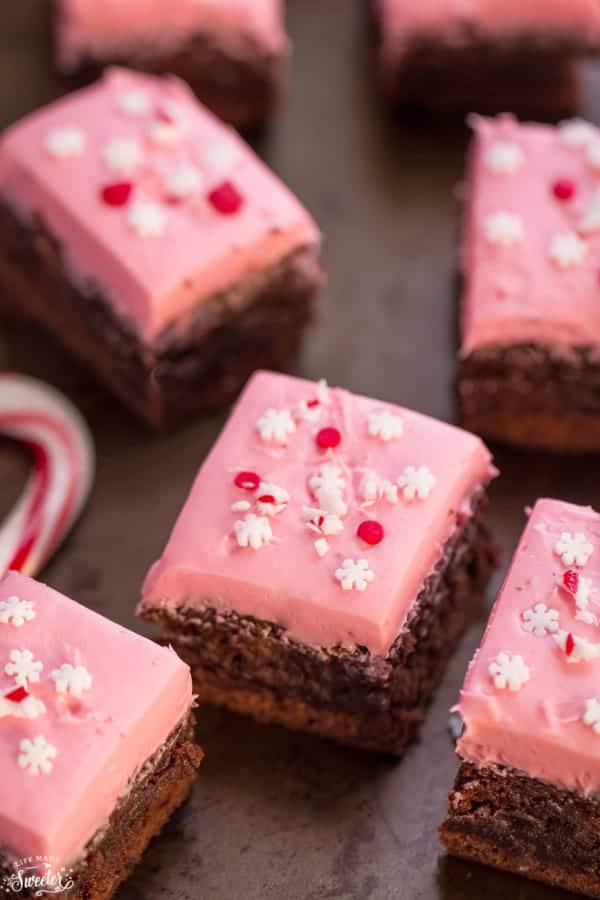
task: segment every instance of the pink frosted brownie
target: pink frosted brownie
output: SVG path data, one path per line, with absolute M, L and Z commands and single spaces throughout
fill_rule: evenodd
M 490 120 L 475 118 L 472 123 L 475 133 L 469 162 L 462 253 L 463 294 L 461 316 L 461 352 L 458 389 L 462 425 L 492 438 L 523 445 L 560 450 L 596 450 L 600 448 L 600 318 L 599 307 L 600 201 L 597 188 L 600 159 L 600 129 L 578 120 L 567 121 L 556 127 L 518 123 L 509 116 Z
M 406 0 L 372 0 L 379 34 L 379 67 L 382 87 L 394 103 L 413 105 L 437 111 L 472 111 L 492 113 L 512 110 L 521 114 L 550 116 L 570 114 L 576 106 L 578 89 L 573 60 L 587 52 L 600 50 L 600 8 L 595 0 L 478 0 L 466 3 L 461 0 L 427 0 L 417 3 Z
M 13 572 L 0 581 L 0 884 L 10 893 L 34 896 L 18 879 L 30 860 L 35 866 L 24 872 L 25 878 L 44 874 L 44 863 L 49 863 L 54 876 L 73 883 L 67 895 L 74 900 L 102 900 L 111 896 L 139 859 L 149 841 L 188 794 L 202 755 L 194 743 L 191 682 L 189 668 L 169 649 L 165 649 L 101 617 L 42 584 Z
M 320 235 L 313 220 L 282 183 L 260 162 L 241 139 L 204 109 L 181 81 L 111 69 L 99 83 L 58 101 L 9 128 L 0 139 L 0 280 L 8 312 L 21 312 L 41 322 L 100 375 L 127 404 L 153 425 L 165 426 L 196 411 L 215 408 L 231 399 L 257 365 L 284 367 L 291 361 L 311 312 L 313 295 L 320 281 Z
M 441 835 L 451 853 L 503 868 L 595 897 L 600 897 L 600 667 L 600 515 L 590 509 L 544 498 L 538 501 L 530 516 L 480 646 L 470 666 L 461 695 L 460 708 L 465 728 L 457 748 L 462 763 L 450 801 L 449 813 Z
M 204 103 L 222 118 L 236 125 L 246 127 L 262 123 L 273 110 L 284 80 L 288 49 L 282 0 L 177 0 L 176 4 L 169 0 L 54 0 L 56 15 L 56 49 L 58 66 L 65 73 L 88 77 L 107 64 L 124 64 L 150 72 L 174 74 L 186 80 Z
M 291 377 L 262 372 L 251 379 L 211 453 L 202 466 L 162 556 L 146 577 L 139 615 L 162 626 L 166 638 L 192 667 L 196 691 L 203 700 L 372 750 L 400 754 L 415 735 L 446 662 L 492 569 L 493 557 L 481 514 L 486 484 L 493 474 L 490 455 L 477 437 L 409 410 Z

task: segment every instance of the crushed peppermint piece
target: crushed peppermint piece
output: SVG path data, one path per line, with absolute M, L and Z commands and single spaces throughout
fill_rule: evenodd
M 428 498 L 436 483 L 436 478 L 427 466 L 407 466 L 402 474 L 397 480 L 398 485 L 401 489 L 403 497 L 406 501 L 410 502 L 416 499 L 424 500 Z
M 265 545 L 271 542 L 273 536 L 268 517 L 260 516 L 250 513 L 241 520 L 236 521 L 234 525 L 234 533 L 238 546 L 242 548 L 250 548 L 254 550 L 259 550 Z
M 324 538 L 320 538 L 314 541 L 314 546 L 317 553 L 320 558 L 324 557 L 328 553 L 330 548 L 328 541 Z
M 34 619 L 35 614 L 33 601 L 23 600 L 16 596 L 10 596 L 6 600 L 0 601 L 0 624 L 10 624 L 17 628 Z
M 510 141 L 496 141 L 489 149 L 485 157 L 485 165 L 489 171 L 499 174 L 511 174 L 517 171 L 523 165 L 524 159 L 523 151 L 519 145 Z
M 564 202 L 568 201 L 574 197 L 576 190 L 576 186 L 573 180 L 566 178 L 559 178 L 554 181 L 552 185 L 552 192 L 556 199 Z
M 578 567 L 584 566 L 587 563 L 593 552 L 593 547 L 583 532 L 577 532 L 573 534 L 569 532 L 562 532 L 559 539 L 554 546 L 554 553 L 560 557 L 563 564 L 567 566 L 574 565 Z
M 600 644 L 595 644 L 580 636 L 564 630 L 561 630 L 552 636 L 557 645 L 565 654 L 569 663 L 576 663 L 584 661 L 589 661 L 600 657 Z
M 46 136 L 44 144 L 47 152 L 51 155 L 58 159 L 65 159 L 79 156 L 83 153 L 86 143 L 86 134 L 81 128 L 74 126 L 62 126 L 50 130 Z
M 198 191 L 202 186 L 202 177 L 199 170 L 193 165 L 186 163 L 182 163 L 165 174 L 163 181 L 163 187 L 168 197 L 172 199 L 180 200 L 185 198 Z
M 492 662 L 488 665 L 488 671 L 493 681 L 495 687 L 500 690 L 508 689 L 514 692 L 519 691 L 530 679 L 530 670 L 520 655 L 511 655 L 506 652 L 500 652 Z
M 80 665 L 76 666 L 66 663 L 51 672 L 51 678 L 55 683 L 56 693 L 63 696 L 68 694 L 80 700 L 83 693 L 92 688 L 92 677 L 88 670 L 83 666 Z
M 151 107 L 149 98 L 145 93 L 139 90 L 131 89 L 133 90 L 122 91 L 117 95 L 116 102 L 119 111 L 127 115 L 134 116 L 140 116 L 148 113 Z
M 578 228 L 581 233 L 585 235 L 590 234 L 600 229 L 600 189 L 596 189 L 591 198 L 587 206 L 583 215 L 580 219 L 578 224 Z
M 257 491 L 257 509 L 260 514 L 270 516 L 276 516 L 286 508 L 290 498 L 287 490 L 274 484 L 266 482 L 260 482 Z
M 252 508 L 252 504 L 248 501 L 244 500 L 234 502 L 231 506 L 231 511 L 236 512 L 247 512 Z
M 164 210 L 156 203 L 150 200 L 138 200 L 131 205 L 128 212 L 128 222 L 131 228 L 141 237 L 159 237 L 164 233 L 166 222 L 166 216 Z
M 209 192 L 208 197 L 208 201 L 216 211 L 223 215 L 233 215 L 239 212 L 243 205 L 243 197 L 234 184 L 230 180 L 225 180 L 220 183 Z
M 563 141 L 568 145 L 572 147 L 578 148 L 587 146 L 596 136 L 597 132 L 593 125 L 583 119 L 577 118 L 560 122 L 558 128 Z
M 600 701 L 596 698 L 591 698 L 586 701 L 586 709 L 582 719 L 583 723 L 587 726 L 591 727 L 596 734 L 600 734 Z
M 336 570 L 335 577 L 340 584 L 343 590 L 350 590 L 365 591 L 369 583 L 373 582 L 375 578 L 375 574 L 369 567 L 368 561 L 364 559 L 356 559 L 347 558 L 342 563 L 341 567 Z
M 28 691 L 24 687 L 20 686 L 10 690 L 8 693 L 4 694 L 4 698 L 9 701 L 15 703 L 20 703 L 24 701 L 29 695 Z
M 386 479 L 381 478 L 374 470 L 367 469 L 364 473 L 358 488 L 359 495 L 362 501 L 364 506 L 371 506 L 379 500 L 384 499 L 393 504 L 398 503 L 398 486 Z
M 33 720 L 45 714 L 46 710 L 45 704 L 40 700 L 30 694 L 23 685 L 16 688 L 11 688 L 8 692 L 0 693 L 0 719 L 8 717 L 12 718 Z
M 334 427 L 329 426 L 323 428 L 318 431 L 315 437 L 315 441 L 318 447 L 322 449 L 334 449 L 340 445 L 342 437 L 340 431 Z
M 368 435 L 379 439 L 385 443 L 398 438 L 403 434 L 403 420 L 398 416 L 393 414 L 388 410 L 384 409 L 370 414 L 368 418 Z
M 549 253 L 551 260 L 556 263 L 559 267 L 565 269 L 579 266 L 583 263 L 587 250 L 587 246 L 575 232 L 565 232 L 554 235 L 550 244 Z
M 321 509 L 309 507 L 304 507 L 303 511 L 303 515 L 309 529 L 315 532 L 328 536 L 333 536 L 343 531 L 344 527 L 342 519 L 337 515 L 329 513 Z
M 40 673 L 43 669 L 43 664 L 39 661 L 35 660 L 33 653 L 29 650 L 20 650 L 17 649 L 10 651 L 9 656 L 10 662 L 5 665 L 5 674 L 14 678 L 15 684 L 26 689 L 29 683 L 36 683 L 40 681 Z
M 272 442 L 281 445 L 287 444 L 288 438 L 296 431 L 296 426 L 288 409 L 280 409 L 268 408 L 257 421 L 257 427 L 261 440 L 265 442 Z
M 357 529 L 357 536 L 366 543 L 373 546 L 378 544 L 383 540 L 384 534 L 383 526 L 377 520 L 365 520 L 360 523 Z
M 148 130 L 147 135 L 150 142 L 158 146 L 167 147 L 171 147 L 175 146 L 181 142 L 184 136 L 184 130 L 178 125 L 172 122 L 158 121 L 151 124 Z
M 109 184 L 101 189 L 101 199 L 107 205 L 115 207 L 120 207 L 127 204 L 133 191 L 133 183 L 130 181 L 122 181 Z
M 558 632 L 559 611 L 555 609 L 549 608 L 544 603 L 538 603 L 533 608 L 525 610 L 522 615 L 523 623 L 523 629 L 537 636 L 543 637 L 550 633 Z
M 138 141 L 134 138 L 123 137 L 111 139 L 103 148 L 102 155 L 105 165 L 113 172 L 126 177 L 133 175 L 143 159 L 143 151 Z
M 255 491 L 258 487 L 261 481 L 260 477 L 257 473 L 250 471 L 241 471 L 236 474 L 234 481 L 235 486 L 244 490 Z
M 509 247 L 520 241 L 524 238 L 524 229 L 521 217 L 516 214 L 502 210 L 500 210 L 486 218 L 484 225 L 484 230 L 486 238 L 489 243 Z
M 37 776 L 41 773 L 48 775 L 52 772 L 53 766 L 53 762 L 57 756 L 57 751 L 56 747 L 47 741 L 45 737 L 39 735 L 31 739 L 26 738 L 20 741 L 20 753 L 18 757 L 18 764 L 20 768 L 25 769 L 31 776 Z

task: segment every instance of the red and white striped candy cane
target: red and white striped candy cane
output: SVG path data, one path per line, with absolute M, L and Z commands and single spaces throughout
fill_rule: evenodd
M 91 488 L 95 468 L 93 444 L 87 425 L 75 407 L 57 390 L 31 377 L 9 373 L 0 373 L 0 433 L 21 442 L 33 455 L 34 465 L 27 483 L 17 503 L 0 528 L 0 575 L 11 569 L 33 576 L 38 572 L 58 547 L 81 511 Z

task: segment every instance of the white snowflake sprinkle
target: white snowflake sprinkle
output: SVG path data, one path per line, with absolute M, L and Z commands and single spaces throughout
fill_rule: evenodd
M 231 173 L 239 158 L 239 150 L 233 141 L 220 140 L 209 144 L 203 153 L 203 163 L 213 176 L 223 177 Z
M 427 499 L 436 484 L 436 478 L 427 466 L 407 466 L 402 475 L 398 478 L 397 482 L 402 492 L 403 497 L 406 501 L 410 502 L 417 498 L 421 500 Z
M 584 566 L 587 563 L 593 552 L 593 546 L 588 540 L 584 533 L 580 532 L 573 534 L 569 532 L 562 532 L 559 539 L 554 546 L 554 551 L 561 559 L 563 565 L 569 566 L 574 565 L 578 567 Z
M 587 726 L 591 727 L 594 732 L 600 735 L 600 701 L 596 698 L 591 698 L 586 701 L 586 709 L 582 719 L 583 723 Z
M 243 520 L 236 521 L 234 525 L 234 533 L 238 546 L 242 548 L 250 548 L 254 550 L 258 550 L 272 541 L 273 536 L 270 524 L 268 518 L 250 513 L 245 516 Z
M 43 736 L 39 735 L 30 740 L 26 738 L 20 742 L 20 753 L 18 757 L 18 764 L 20 768 L 25 769 L 31 776 L 37 776 L 41 773 L 46 774 L 51 774 L 53 767 L 53 762 L 57 756 L 57 750 L 55 746 L 50 744 Z
M 123 176 L 131 176 L 139 166 L 143 158 L 143 151 L 138 141 L 134 138 L 130 138 L 124 137 L 111 139 L 103 149 L 102 154 L 105 165 L 114 173 Z
M 290 498 L 287 490 L 269 482 L 260 482 L 259 486 L 256 493 L 257 497 L 257 510 L 262 515 L 273 516 L 277 515 L 286 508 Z
M 398 502 L 398 486 L 386 479 L 381 478 L 375 471 L 370 469 L 365 471 L 361 480 L 358 491 L 359 495 L 365 506 L 369 506 L 383 499 L 394 505 Z
M 83 153 L 86 143 L 86 134 L 82 129 L 74 126 L 65 126 L 52 129 L 46 136 L 45 143 L 45 148 L 48 153 L 58 159 L 70 158 L 79 156 Z
M 35 617 L 34 603 L 27 600 L 23 600 L 16 596 L 10 596 L 5 600 L 0 602 L 0 624 L 11 624 L 15 627 L 21 627 L 27 622 L 32 621 Z
M 492 662 L 488 665 L 488 671 L 496 688 L 501 690 L 508 689 L 514 692 L 519 691 L 530 678 L 530 672 L 528 667 L 520 655 L 511 655 L 505 652 L 500 652 Z
M 516 243 L 521 241 L 524 237 L 524 229 L 522 219 L 516 214 L 501 210 L 487 217 L 484 223 L 484 230 L 486 238 L 489 243 L 500 245 L 504 247 L 509 247 Z
M 586 235 L 594 232 L 600 229 L 600 189 L 597 189 L 593 194 L 582 217 L 579 220 L 578 228 L 581 233 Z
M 92 685 L 92 677 L 88 670 L 83 666 L 80 665 L 76 666 L 66 663 L 51 672 L 51 678 L 55 683 L 56 693 L 62 696 L 69 694 L 79 700 L 84 692 L 91 689 Z
M 142 91 L 133 89 L 131 90 L 123 91 L 119 93 L 116 99 L 116 103 L 119 110 L 126 115 L 135 116 L 141 116 L 147 114 L 150 110 L 151 105 L 148 96 Z
M 545 636 L 558 630 L 558 623 L 559 615 L 558 610 L 547 607 L 544 603 L 539 603 L 532 608 L 524 611 L 522 615 L 524 630 L 538 636 Z
M 167 173 L 163 180 L 163 186 L 165 191 L 170 197 L 178 199 L 183 199 L 198 191 L 202 186 L 202 177 L 199 171 L 194 165 L 183 163 L 178 166 Z
M 383 409 L 369 415 L 368 420 L 368 435 L 379 439 L 385 443 L 398 438 L 403 434 L 403 423 L 400 417 L 392 414 L 389 410 Z
M 303 515 L 309 529 L 316 533 L 328 536 L 333 536 L 342 532 L 344 528 L 343 521 L 338 515 L 332 514 L 320 509 L 311 507 L 304 507 L 303 511 Z
M 179 125 L 165 122 L 155 122 L 148 128 L 148 138 L 154 145 L 165 147 L 171 147 L 175 146 L 181 142 L 184 136 L 184 131 Z
M 552 239 L 549 250 L 549 255 L 552 261 L 556 263 L 559 267 L 565 269 L 579 266 L 583 263 L 587 250 L 587 245 L 579 237 L 575 232 L 566 232 L 556 234 Z
M 160 205 L 150 200 L 137 200 L 129 208 L 127 215 L 129 226 L 141 237 L 159 237 L 164 233 L 166 222 L 166 216 L 164 211 Z
M 324 538 L 320 538 L 314 541 L 314 546 L 318 556 L 322 559 L 328 553 L 330 549 L 328 541 Z
M 46 713 L 45 703 L 28 693 L 24 699 L 18 700 L 9 700 L 10 694 L 14 692 L 16 688 L 11 688 L 7 691 L 4 691 L 0 696 L 0 719 L 8 717 L 22 719 L 33 720 Z
M 15 683 L 26 688 L 29 683 L 36 683 L 40 681 L 40 673 L 43 669 L 43 664 L 39 661 L 35 660 L 32 652 L 28 650 L 20 650 L 17 649 L 10 651 L 9 656 L 10 662 L 6 664 L 4 671 L 10 677 L 14 677 Z
M 511 174 L 518 170 L 523 164 L 524 160 L 524 155 L 519 145 L 513 142 L 499 140 L 492 144 L 485 157 L 485 165 L 489 171 L 499 174 Z
M 296 426 L 288 409 L 280 409 L 268 408 L 258 420 L 256 426 L 262 441 L 267 442 L 272 442 L 281 445 L 286 445 L 290 436 L 295 432 Z
M 356 590 L 361 592 L 366 590 L 367 586 L 375 579 L 375 574 L 369 567 L 367 559 L 356 559 L 347 558 L 342 563 L 341 567 L 336 570 L 335 577 L 340 583 L 343 590 Z
M 576 118 L 559 123 L 558 127 L 562 140 L 568 145 L 576 148 L 585 147 L 596 137 L 597 131 L 589 122 L 579 118 Z
M 319 468 L 318 472 L 310 477 L 308 484 L 321 509 L 330 514 L 343 517 L 347 512 L 347 505 L 344 498 L 344 493 L 346 484 L 343 469 L 335 463 L 324 463 Z

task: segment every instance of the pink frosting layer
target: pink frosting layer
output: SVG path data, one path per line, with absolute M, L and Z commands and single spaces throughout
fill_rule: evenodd
M 485 345 L 509 345 L 529 341 L 562 347 L 600 344 L 600 287 L 598 263 L 600 256 L 600 222 L 584 225 L 588 213 L 598 207 L 599 169 L 592 156 L 600 145 L 600 130 L 582 123 L 566 123 L 559 127 L 518 123 L 507 115 L 493 120 L 474 118 L 475 136 L 471 154 L 462 261 L 465 285 L 462 307 L 462 351 L 464 355 Z M 491 240 L 487 231 L 500 211 L 517 217 L 518 236 L 509 244 Z M 553 254 L 553 240 L 568 235 L 582 242 L 583 257 L 563 266 Z M 569 197 L 554 195 L 561 181 Z M 572 138 L 578 127 L 582 133 L 580 140 Z M 513 168 L 510 153 L 520 160 Z
M 232 48 L 232 53 L 249 39 L 257 43 L 267 51 L 277 53 L 285 52 L 287 44 L 283 22 L 282 0 L 179 0 L 175 4 L 166 0 L 56 0 L 58 14 L 57 33 L 59 64 L 68 71 L 88 55 L 103 60 L 118 53 L 137 54 L 147 51 L 154 54 L 162 49 L 177 46 L 190 37 L 200 32 L 213 34 L 216 41 Z
M 493 475 L 489 453 L 477 437 L 417 413 L 336 389 L 321 394 L 312 382 L 263 372 L 253 376 L 207 460 L 202 466 L 162 556 L 146 577 L 141 608 L 209 605 L 281 624 L 293 637 L 313 645 L 365 645 L 375 654 L 386 654 L 398 634 L 412 604 L 441 555 L 445 541 L 470 513 L 469 501 L 473 493 Z M 339 492 L 348 510 L 338 516 L 341 532 L 325 537 L 329 551 L 320 558 L 314 543 L 324 538 L 307 523 L 303 508 L 333 508 L 308 485 L 324 463 L 334 463 L 344 483 Z M 426 499 L 405 500 L 401 489 L 396 503 L 382 496 L 370 506 L 364 503 L 363 480 L 368 469 L 392 485 L 408 466 L 428 467 L 436 482 Z M 238 545 L 234 524 L 259 511 L 256 498 L 273 493 L 272 485 L 287 491 L 290 500 L 278 514 L 268 518 L 274 538 L 256 550 Z M 284 447 L 263 438 L 256 427 L 268 408 L 289 413 L 295 427 Z M 336 575 L 345 560 L 365 560 L 374 577 L 364 591 L 343 589 Z M 367 433 L 374 413 L 388 412 L 403 425 L 402 435 L 387 441 Z M 357 527 L 365 520 L 376 520 L 384 529 L 383 541 L 372 546 L 357 536 Z M 234 486 L 234 478 L 241 471 L 252 471 L 268 484 L 254 492 Z M 316 435 L 327 426 L 337 428 L 341 441 L 335 449 L 321 449 L 316 442 Z M 322 396 L 318 406 L 308 407 L 312 418 L 303 418 L 303 404 Z M 250 504 L 247 511 L 231 509 L 239 501 Z
M 0 704 L 0 846 L 17 858 L 34 855 L 53 856 L 59 865 L 74 862 L 92 836 L 106 823 L 118 799 L 127 791 L 129 782 L 189 710 L 192 700 L 190 672 L 173 651 L 160 647 L 94 613 L 44 585 L 16 573 L 9 573 L 0 583 L 0 694 L 14 686 L 16 676 L 4 672 L 13 650 L 29 650 L 43 666 L 39 682 L 30 684 L 28 691 L 45 705 L 46 711 L 32 720 L 4 714 Z M 50 773 L 34 775 L 19 765 L 20 742 L 40 735 L 57 750 Z M 51 674 L 65 663 L 84 667 L 91 677 L 91 686 L 78 697 L 59 693 Z M 2 622 L 2 604 L 12 597 L 31 602 L 34 618 L 18 627 L 11 621 Z
M 592 645 L 600 643 L 600 628 L 597 623 L 600 610 L 600 516 L 591 509 L 546 499 L 537 502 L 517 549 L 509 572 L 496 602 L 480 647 L 470 666 L 461 695 L 460 710 L 467 726 L 457 748 L 461 756 L 478 764 L 500 763 L 522 770 L 530 776 L 589 793 L 600 790 L 600 724 L 597 731 L 583 720 L 589 699 L 600 698 L 600 659 L 594 658 L 578 661 L 580 637 Z M 522 657 L 530 677 L 518 690 L 497 688 L 488 668 L 501 653 Z M 554 549 L 563 532 L 584 534 L 592 550 L 589 560 L 579 567 L 564 562 Z M 570 569 L 589 581 L 592 591 L 584 605 L 562 587 L 564 573 Z M 547 611 L 538 610 L 534 620 L 541 633 L 531 632 L 531 612 L 541 603 Z M 570 657 L 568 643 L 556 639 L 565 631 L 573 637 Z
M 171 77 L 158 78 L 114 68 L 91 87 L 65 97 L 8 129 L 0 140 L 0 193 L 24 218 L 39 214 L 61 245 L 71 276 L 85 290 L 97 283 L 118 312 L 132 321 L 141 335 L 148 341 L 207 297 L 263 270 L 300 246 L 319 244 L 319 234 L 314 222 L 285 186 L 263 165 L 243 141 L 202 107 L 183 83 Z M 243 203 L 236 213 L 224 214 L 209 201 L 214 189 L 226 183 L 233 187 Z M 132 192 L 123 206 L 109 205 L 103 197 L 103 188 L 126 183 Z M 83 145 L 64 153 L 64 129 L 73 130 Z M 128 140 L 124 150 L 112 141 Z M 186 193 L 175 202 L 175 189 Z M 131 220 L 142 204 L 139 220 Z M 58 139 L 59 151 L 49 149 Z M 67 132 L 67 148 L 74 137 Z
M 549 29 L 564 31 L 568 33 L 581 32 L 581 38 L 587 42 L 593 39 L 600 40 L 600 8 L 594 0 L 502 0 L 426 0 L 416 3 L 405 0 L 376 0 L 384 28 L 384 36 L 391 40 L 414 38 L 415 33 L 430 34 L 448 40 L 464 35 L 465 29 L 472 28 L 501 37 L 503 32 L 532 32 L 546 34 Z

